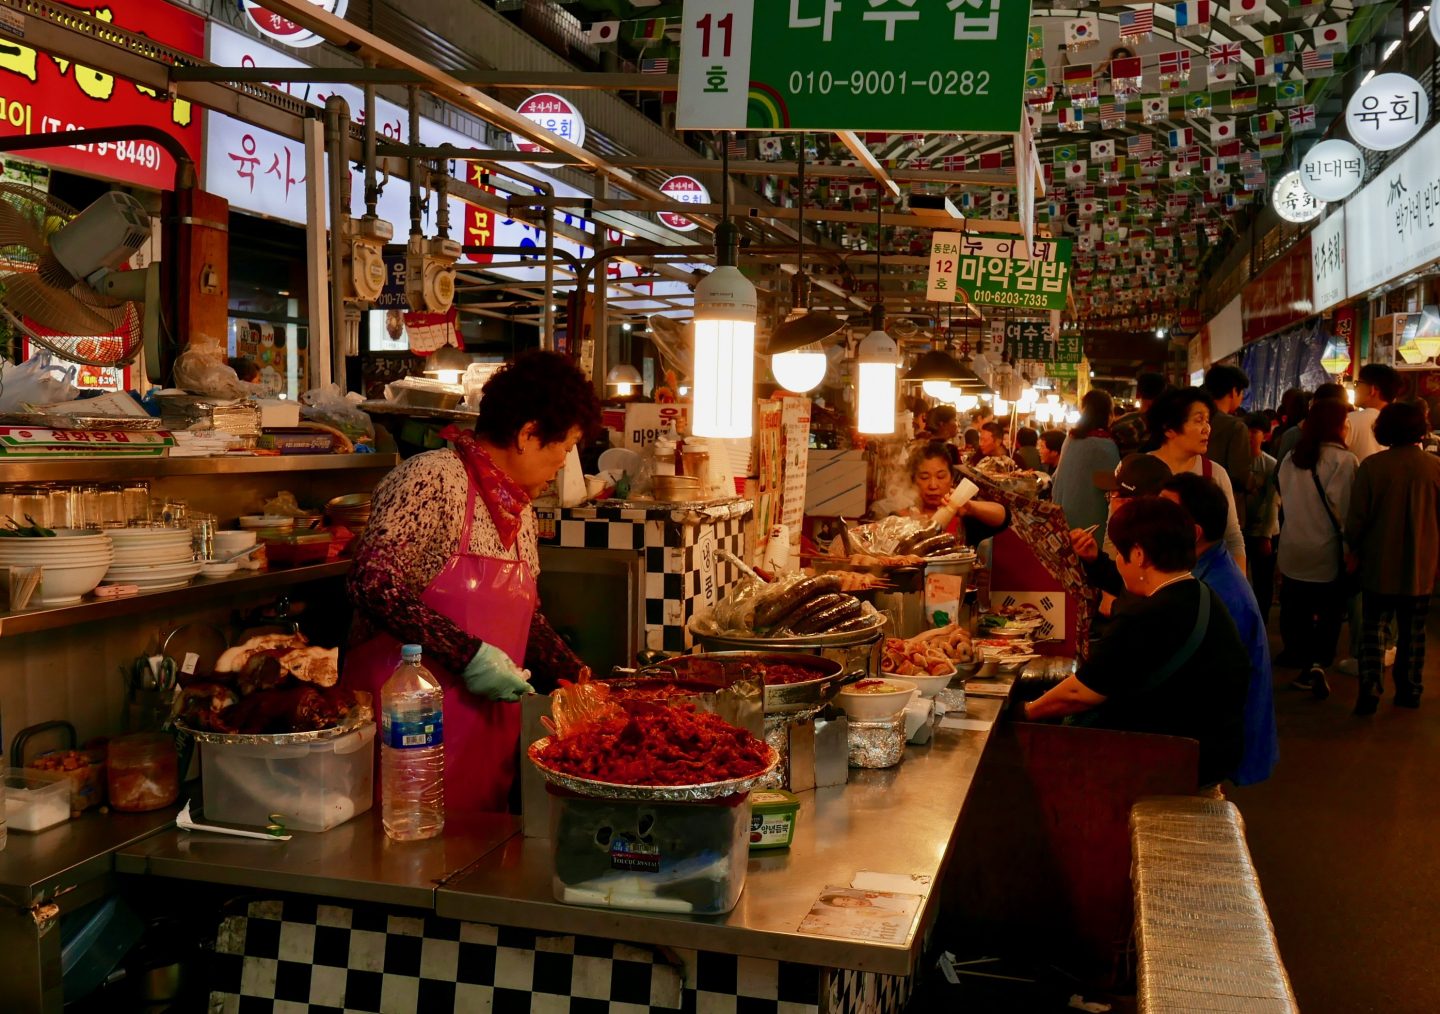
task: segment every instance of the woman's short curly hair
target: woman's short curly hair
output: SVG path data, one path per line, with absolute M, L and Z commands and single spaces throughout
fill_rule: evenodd
M 590 382 L 565 354 L 545 351 L 526 351 L 505 365 L 488 380 L 483 389 L 475 430 L 478 435 L 496 446 L 507 447 L 514 444 L 526 423 L 534 423 L 537 436 L 544 445 L 564 441 L 573 427 L 580 427 L 583 437 L 598 431 L 601 419 L 600 403 Z

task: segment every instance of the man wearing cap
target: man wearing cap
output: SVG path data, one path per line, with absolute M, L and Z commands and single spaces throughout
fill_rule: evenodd
M 1172 475 L 1168 466 L 1158 458 L 1144 453 L 1132 453 L 1124 458 L 1113 472 L 1095 471 L 1093 479 L 1095 486 L 1106 493 L 1111 515 L 1125 500 L 1137 497 L 1159 495 L 1165 483 Z M 1107 541 L 1103 553 L 1091 530 L 1077 529 L 1070 533 L 1072 545 L 1085 567 L 1090 585 L 1102 591 L 1101 612 L 1108 616 L 1114 598 L 1124 593 L 1124 582 L 1113 560 L 1113 546 Z

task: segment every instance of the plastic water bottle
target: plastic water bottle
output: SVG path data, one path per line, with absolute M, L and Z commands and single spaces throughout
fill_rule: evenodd
M 426 839 L 440 835 L 444 825 L 443 691 L 437 679 L 421 664 L 422 648 L 418 645 L 404 645 L 401 651 L 401 663 L 381 689 L 381 795 L 383 827 L 390 838 L 402 841 Z

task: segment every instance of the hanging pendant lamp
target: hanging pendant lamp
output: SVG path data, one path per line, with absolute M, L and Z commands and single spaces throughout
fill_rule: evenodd
M 884 330 L 885 312 L 880 282 L 881 262 L 881 212 L 877 201 L 876 264 L 876 300 L 872 307 L 872 331 L 860 342 L 857 358 L 857 384 L 858 392 L 857 430 L 863 434 L 888 435 L 895 432 L 897 376 L 899 362 L 897 345 Z
M 729 217 L 728 182 L 728 131 L 721 137 L 722 173 L 727 185 L 722 188 L 722 219 L 715 229 L 716 268 L 696 285 L 694 307 L 694 346 L 692 434 L 703 437 L 748 438 L 753 433 L 755 335 L 757 316 L 757 291 L 736 266 L 738 259 L 738 229 Z

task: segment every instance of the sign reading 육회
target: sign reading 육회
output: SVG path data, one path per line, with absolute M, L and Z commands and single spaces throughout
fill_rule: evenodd
M 1081 338 L 1079 331 L 1062 331 L 1057 334 L 1048 321 L 1028 320 L 1007 321 L 1004 332 L 1004 351 L 1011 359 L 1036 361 L 1048 364 L 1078 363 L 1082 357 Z
M 933 235 L 928 278 L 927 299 L 938 302 L 964 302 L 1031 309 L 1063 310 L 1066 306 L 1071 256 L 1071 241 L 1067 239 L 1040 239 L 1031 244 L 1018 237 L 990 237 L 950 232 L 937 232 Z
M 676 125 L 682 129 L 859 130 L 1014 133 L 1021 130 L 1030 0 L 685 0 Z

